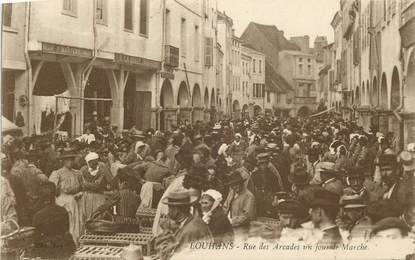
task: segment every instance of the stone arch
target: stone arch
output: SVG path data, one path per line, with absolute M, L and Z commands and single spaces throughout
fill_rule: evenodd
M 248 117 L 249 115 L 249 108 L 247 104 L 244 104 L 242 107 L 242 116 L 244 117 Z
M 193 89 L 192 96 L 192 101 L 193 107 L 201 107 L 203 106 L 202 101 L 201 93 L 200 88 L 198 84 L 195 84 Z
M 366 90 L 365 83 L 363 80 L 361 90 L 361 105 L 366 105 Z
M 394 67 L 392 74 L 391 81 L 391 93 L 390 98 L 391 106 L 391 110 L 394 110 L 398 108 L 400 104 L 401 99 L 400 88 L 400 84 L 399 73 L 397 67 Z
M 373 106 L 377 107 L 379 104 L 379 100 L 378 85 L 378 81 L 376 76 L 374 76 L 372 84 L 372 89 L 371 102 L 372 106 Z
M 299 108 L 297 112 L 297 116 L 304 117 L 309 115 L 310 113 L 310 108 L 306 106 L 303 106 Z
M 383 73 L 381 79 L 380 96 L 380 102 L 379 104 L 382 108 L 387 109 L 388 109 L 388 89 L 387 84 L 386 75 L 387 74 Z
M 160 113 L 160 129 L 163 130 L 169 129 L 169 127 L 173 124 L 175 124 L 177 119 L 176 115 L 176 111 L 174 110 L 175 106 L 174 98 L 173 89 L 171 82 L 169 79 L 165 79 L 163 82 L 161 89 L 160 98 L 160 105 L 163 109 Z
M 172 85 L 169 79 L 165 79 L 163 83 L 161 88 L 160 99 L 160 106 L 164 108 L 170 108 L 174 107 L 174 98 Z
M 181 107 L 187 107 L 191 104 L 189 104 L 190 96 L 186 83 L 183 81 L 182 81 L 179 86 L 179 88 L 177 98 L 177 105 Z
M 233 113 L 233 117 L 236 119 L 239 119 L 240 118 L 241 110 L 240 105 L 238 100 L 234 100 L 232 106 Z
M 212 87 L 211 95 L 210 104 L 211 108 L 214 108 L 216 105 L 216 100 L 215 91 Z
M 209 108 L 209 92 L 208 87 L 205 88 L 204 99 L 204 106 L 205 108 Z
M 407 97 L 405 101 L 405 109 L 409 112 L 415 112 L 415 50 L 413 50 L 410 55 L 408 62 L 407 71 L 406 83 L 405 90 L 405 97 Z
M 84 98 L 113 98 L 116 94 L 114 88 L 111 89 L 109 81 L 104 69 L 97 68 L 93 68 L 87 82 L 84 92 Z M 84 123 L 92 121 L 92 115 L 93 111 L 97 112 L 98 119 L 102 119 L 111 115 L 111 103 L 108 101 L 84 101 Z

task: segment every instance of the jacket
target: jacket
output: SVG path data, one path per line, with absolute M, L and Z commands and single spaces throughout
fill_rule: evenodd
M 231 224 L 225 213 L 221 207 L 217 207 L 217 208 L 213 210 L 212 215 L 208 224 L 210 230 L 212 234 L 213 238 L 216 243 L 225 242 L 229 242 L 233 241 L 233 229 Z
M 185 221 L 182 227 L 177 230 L 175 234 L 175 237 L 178 244 L 175 249 L 175 252 L 180 251 L 186 247 L 189 243 L 197 241 L 213 242 L 212 235 L 207 224 L 202 221 L 202 219 L 196 216 L 190 215 Z
M 235 198 L 235 194 L 233 190 L 230 191 L 225 202 L 223 206 L 225 213 L 230 217 L 230 221 L 233 227 L 237 227 L 245 225 L 249 225 L 250 220 L 254 219 L 256 214 L 255 211 L 255 197 L 250 191 L 245 188 Z

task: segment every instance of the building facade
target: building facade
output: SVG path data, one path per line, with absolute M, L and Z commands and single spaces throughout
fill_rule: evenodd
M 292 115 L 307 116 L 317 109 L 318 102 L 317 101 L 317 89 L 316 85 L 317 65 L 315 57 L 313 54 L 306 53 L 299 51 L 292 51 L 284 50 L 279 53 L 280 62 L 279 70 L 284 77 L 294 88 L 295 93 L 294 104 L 294 111 L 292 111 Z

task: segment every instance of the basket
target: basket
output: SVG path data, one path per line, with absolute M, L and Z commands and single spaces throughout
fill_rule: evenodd
M 156 213 L 156 209 L 150 208 L 139 208 L 136 213 L 137 218 L 139 218 L 140 222 L 140 227 L 152 227 Z
M 121 247 L 99 246 L 91 245 L 84 245 L 79 248 L 70 259 L 73 260 L 97 260 L 102 259 L 111 260 L 122 259 L 122 256 L 123 248 Z
M 120 224 L 115 222 L 114 217 L 113 215 L 105 211 L 104 213 L 100 212 L 98 212 L 94 213 L 90 219 L 86 222 L 86 230 L 93 233 L 99 233 L 108 234 L 115 233 L 119 230 L 121 225 Z M 103 218 L 108 217 L 112 220 L 107 220 Z
M 6 235 L 0 237 L 1 239 L 1 252 L 3 253 L 7 253 L 27 248 L 32 247 L 34 240 L 35 228 L 33 227 L 23 227 L 21 228 L 15 220 L 11 219 L 4 221 L 6 222 L 10 222 L 14 224 L 16 228 L 16 230 Z
M 82 245 L 100 245 L 121 246 L 119 247 L 127 246 L 130 244 L 141 246 L 143 255 L 148 256 L 154 253 L 154 240 L 152 234 L 136 233 L 138 234 L 129 233 L 125 233 L 105 234 L 107 235 L 101 234 L 94 234 L 88 233 L 81 236 L 80 240 L 79 240 Z

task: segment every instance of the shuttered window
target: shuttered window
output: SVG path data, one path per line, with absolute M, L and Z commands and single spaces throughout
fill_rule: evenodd
M 63 11 L 62 13 L 67 15 L 76 16 L 77 10 L 77 0 L 63 0 Z
M 213 64 L 213 38 L 209 37 L 206 37 L 205 40 L 205 66 L 212 66 Z
M 124 28 L 128 30 L 133 30 L 133 0 L 125 0 L 124 9 Z
M 181 23 L 181 43 L 180 52 L 182 57 L 186 57 L 186 36 L 187 38 L 186 29 L 186 19 L 182 18 Z
M 149 11 L 148 0 L 140 0 L 140 34 L 147 36 L 148 34 L 148 13 Z
M 10 27 L 12 22 L 12 7 L 13 7 L 11 3 L 7 3 L 9 4 L 3 4 L 2 9 L 3 7 L 2 14 L 3 19 L 2 20 L 3 26 L 7 26 Z
M 107 24 L 107 0 L 96 0 L 96 22 L 100 24 Z

